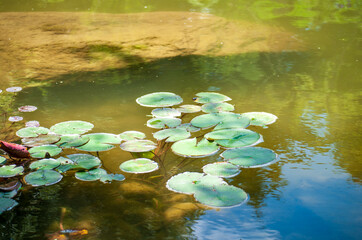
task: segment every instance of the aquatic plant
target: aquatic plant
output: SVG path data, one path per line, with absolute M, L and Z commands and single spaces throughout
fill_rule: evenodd
M 120 170 L 128 174 L 151 174 L 158 172 L 156 177 L 163 177 L 169 190 L 180 193 L 193 195 L 198 202 L 211 207 L 230 207 L 242 204 L 248 199 L 247 193 L 240 188 L 228 184 L 223 178 L 230 178 L 240 174 L 242 168 L 249 168 L 266 166 L 276 161 L 277 156 L 273 150 L 253 146 L 263 141 L 262 136 L 258 133 L 246 128 L 250 125 L 265 127 L 276 121 L 277 117 L 272 114 L 263 112 L 233 113 L 234 105 L 225 102 L 232 100 L 227 96 L 214 92 L 205 92 L 197 93 L 194 102 L 201 105 L 188 104 L 175 107 L 183 102 L 182 98 L 174 93 L 164 92 L 155 92 L 140 97 L 135 101 L 142 106 L 155 108 L 151 111 L 151 118 L 147 122 L 147 126 L 157 130 L 152 134 L 158 143 L 146 139 L 145 133 L 137 131 L 127 131 L 115 134 L 111 133 L 86 133 L 93 129 L 94 124 L 81 120 L 61 122 L 47 128 L 38 126 L 19 129 L 16 134 L 28 149 L 23 146 L 5 142 L 1 146 L 10 146 L 30 160 L 19 163 L 16 159 L 0 157 L 0 213 L 16 206 L 16 201 L 3 195 L 13 190 L 14 197 L 19 188 L 7 187 L 10 183 L 15 184 L 27 184 L 34 187 L 52 185 L 61 181 L 65 172 L 73 172 L 76 179 L 83 181 L 100 181 L 104 183 L 115 181 L 124 181 L 125 175 L 108 173 L 102 166 L 102 162 L 99 156 L 99 152 L 108 151 L 119 145 L 122 150 L 130 152 L 133 158 L 120 163 Z M 206 158 L 219 153 L 223 161 L 206 164 L 199 172 L 180 172 L 188 158 Z M 89 153 L 65 154 L 69 151 L 85 151 Z M 167 171 L 166 163 L 173 166 L 173 171 Z M 9 157 L 18 157 L 9 151 Z M 166 156 L 173 153 L 173 157 Z M 89 154 L 93 152 L 97 155 Z

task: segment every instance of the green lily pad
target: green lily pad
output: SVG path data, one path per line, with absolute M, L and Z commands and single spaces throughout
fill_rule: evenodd
M 175 105 L 182 103 L 183 99 L 179 96 L 173 93 L 167 92 L 157 92 L 149 94 L 140 97 L 136 99 L 136 102 L 142 106 L 149 107 L 167 107 Z
M 51 157 L 58 155 L 61 151 L 62 153 L 62 149 L 55 145 L 45 145 L 41 146 L 36 146 L 30 149 L 29 150 L 30 155 L 35 158 L 45 158 L 47 154 L 47 152 L 50 156 Z
M 106 175 L 102 175 L 100 179 L 100 181 L 104 183 L 108 183 L 114 180 L 118 181 L 122 181 L 126 179 L 125 178 L 124 175 L 120 174 L 108 174 Z
M 101 164 L 101 162 L 99 158 L 95 156 L 88 154 L 72 154 L 66 156 L 74 163 L 74 167 L 72 168 L 80 168 L 89 169 L 100 166 Z
M 78 147 L 84 145 L 90 141 L 90 138 L 86 136 L 76 135 L 63 135 L 57 143 L 56 143 L 59 147 L 64 148 L 69 148 Z
M 17 201 L 14 200 L 10 198 L 0 198 L 0 214 L 1 214 L 6 211 L 10 210 L 16 206 L 17 205 L 18 205 Z
M 29 166 L 29 168 L 34 170 L 35 169 L 53 169 L 59 166 L 60 164 L 60 162 L 54 159 L 50 158 L 48 159 L 44 159 L 32 162 Z
M 226 161 L 244 168 L 250 168 L 263 167 L 269 165 L 273 163 L 277 160 L 277 154 L 273 151 L 269 149 L 260 147 L 246 147 L 244 148 L 239 148 L 227 150 L 221 154 L 221 158 L 222 156 Z
M 172 177 L 167 181 L 166 186 L 169 190 L 180 193 L 187 194 L 193 194 L 199 189 L 215 185 L 223 184 L 227 183 L 221 178 L 214 176 L 206 175 L 202 173 L 194 172 L 185 172 L 176 175 Z
M 221 103 L 208 103 L 203 105 L 202 107 L 202 111 L 206 113 L 212 113 L 223 112 L 227 112 L 234 111 L 234 106 L 228 103 L 223 103 L 223 102 Z
M 199 158 L 209 156 L 216 154 L 219 150 L 219 148 L 216 143 L 210 142 L 208 140 L 204 139 L 202 139 L 198 144 L 196 138 L 191 138 L 193 139 L 189 139 L 181 140 L 173 144 L 171 148 L 174 153 L 180 156 L 187 157 L 195 158 Z
M 216 113 L 204 114 L 196 117 L 191 120 L 191 124 L 196 127 L 198 127 L 204 129 L 210 128 L 215 126 L 215 130 L 221 129 L 240 128 L 245 128 L 249 126 L 250 122 L 249 118 L 245 117 L 244 117 L 239 114 L 228 112 L 223 112 L 219 113 Z
M 88 134 L 83 136 L 89 138 L 89 140 L 86 144 L 79 147 L 77 147 L 77 149 L 85 151 L 94 152 L 102 151 L 106 151 L 111 149 L 115 147 L 111 144 L 117 144 L 121 143 L 121 140 L 118 135 L 106 133 L 91 133 L 93 134 Z
M 103 169 L 97 168 L 92 170 L 81 172 L 76 172 L 75 175 L 76 178 L 83 181 L 92 181 L 99 180 L 102 176 L 107 175 L 108 175 L 106 171 Z
M 270 113 L 262 112 L 246 112 L 248 113 L 243 113 L 242 116 L 248 117 L 251 121 L 251 125 L 259 126 L 263 126 L 264 127 L 273 123 L 277 120 L 277 116 L 274 115 Z
M 228 97 L 222 94 L 214 92 L 201 92 L 196 94 L 197 97 L 194 100 L 195 102 L 204 104 L 207 103 L 219 103 L 232 100 Z
M 0 169 L 0 177 L 7 178 L 19 175 L 23 173 L 24 169 L 22 166 L 17 167 L 14 163 L 13 165 L 9 165 L 1 166 Z
M 147 126 L 151 128 L 160 129 L 166 128 L 167 127 L 172 128 L 176 127 L 182 123 L 181 119 L 177 118 L 153 118 L 147 121 Z
M 184 129 L 191 133 L 191 132 L 195 132 L 200 131 L 200 128 L 194 126 L 190 123 L 185 123 L 183 124 L 182 124 L 176 127 L 176 128 L 180 129 Z
M 195 105 L 182 105 L 178 108 L 177 108 L 179 112 L 184 113 L 195 113 L 201 111 L 201 106 Z
M 69 159 L 64 157 L 60 157 L 56 159 L 59 163 L 60 164 L 56 169 L 58 172 L 63 173 L 69 170 L 76 168 L 82 168 L 78 166 L 77 163 L 76 163 Z
M 167 129 L 164 129 L 157 132 L 153 134 L 154 138 L 158 139 L 156 140 L 161 140 L 166 139 L 166 142 L 173 142 L 189 138 L 191 136 L 190 132 L 187 131 L 186 128 L 171 128 Z
M 6 163 L 7 159 L 4 157 L 0 156 L 0 163 L 1 165 Z
M 229 148 L 237 148 L 251 146 L 255 145 L 263 141 L 263 140 L 262 136 L 258 133 L 247 129 L 223 129 L 221 130 L 213 131 L 209 133 L 207 133 L 204 137 L 207 139 L 211 140 L 215 140 L 216 143 L 224 147 Z
M 141 173 L 147 173 L 152 172 L 158 169 L 158 164 L 155 162 L 149 159 L 145 158 L 139 158 L 137 159 L 129 160 L 124 162 L 120 165 L 120 169 L 125 172 L 138 174 Z
M 170 108 L 157 108 L 153 110 L 152 110 L 151 114 L 155 117 L 161 118 L 163 117 L 167 117 L 171 118 L 181 116 L 181 112 L 176 109 Z
M 121 144 L 120 146 L 122 150 L 130 152 L 148 152 L 154 150 L 157 146 L 155 143 L 149 140 L 130 140 L 132 141 L 128 141 Z
M 0 193 L 0 198 L 11 198 L 15 197 L 18 193 L 22 186 L 22 184 L 17 180 L 16 180 L 9 183 L 4 186 L 3 184 Z M 5 191 L 4 189 L 5 187 Z
M 75 134 L 82 134 L 89 131 L 90 130 L 94 127 L 94 125 L 88 122 L 82 121 L 68 121 L 64 122 L 58 123 L 50 127 L 50 131 L 60 135 Z
M 59 182 L 63 177 L 59 172 L 52 170 L 46 169 L 48 170 L 39 170 L 30 173 L 24 177 L 25 182 L 28 184 L 36 187 L 37 186 L 47 186 L 55 184 Z
M 231 207 L 243 204 L 247 201 L 248 197 L 247 193 L 243 190 L 239 188 L 224 184 L 222 185 L 215 185 L 211 187 L 202 189 L 195 192 L 194 196 L 196 200 L 205 205 L 212 207 Z
M 239 168 L 236 166 L 230 163 L 226 162 L 215 162 L 217 163 L 208 164 L 203 167 L 203 171 L 207 174 L 220 177 L 228 178 L 233 177 L 239 174 L 240 172 Z
M 123 141 L 138 140 L 143 139 L 147 136 L 143 133 L 138 131 L 126 131 L 122 133 L 117 136 Z
M 22 138 L 36 137 L 43 134 L 48 134 L 49 130 L 49 129 L 42 127 L 26 127 L 21 129 L 16 132 L 16 135 Z
M 26 138 L 22 138 L 21 140 L 23 145 L 30 147 L 32 147 L 46 145 L 57 143 L 60 139 L 60 136 L 52 134 L 49 134 L 45 135 L 40 135 L 36 137 Z

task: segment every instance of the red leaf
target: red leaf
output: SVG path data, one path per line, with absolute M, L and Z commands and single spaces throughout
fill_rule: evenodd
M 30 158 L 30 154 L 27 149 L 27 148 L 23 146 L 18 144 L 10 143 L 4 141 L 0 141 L 0 148 L 7 152 L 9 156 L 17 158 Z

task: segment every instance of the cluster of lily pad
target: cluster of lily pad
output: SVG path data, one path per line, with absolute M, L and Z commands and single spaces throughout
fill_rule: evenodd
M 25 172 L 24 167 L 11 164 L 7 164 L 4 157 L 0 157 L 0 178 L 12 179 L 11 178 L 21 179 L 13 181 L 13 185 L 7 188 L 4 184 L 0 186 L 0 212 L 10 209 L 16 205 L 16 201 L 11 198 L 22 184 L 27 184 L 35 187 L 52 185 L 62 180 L 64 174 L 73 170 L 75 178 L 85 181 L 94 181 L 98 180 L 105 183 L 114 180 L 121 181 L 126 178 L 121 174 L 111 174 L 101 168 L 102 164 L 97 152 L 108 151 L 119 145 L 121 149 L 142 157 L 125 161 L 120 164 L 120 169 L 126 173 L 150 173 L 164 166 L 165 155 L 170 148 L 175 155 L 184 157 L 181 162 L 188 158 L 202 158 L 218 154 L 225 160 L 205 165 L 202 172 L 183 172 L 169 178 L 166 184 L 167 188 L 173 191 L 186 194 L 193 194 L 196 200 L 211 207 L 229 207 L 241 204 L 247 200 L 248 196 L 244 190 L 228 184 L 223 178 L 229 178 L 237 175 L 241 172 L 240 168 L 249 168 L 266 166 L 276 161 L 277 157 L 273 150 L 253 146 L 263 141 L 262 135 L 246 128 L 251 125 L 266 127 L 278 118 L 272 114 L 263 112 L 233 113 L 234 106 L 226 102 L 232 100 L 223 94 L 212 92 L 199 92 L 194 99 L 195 104 L 188 104 L 182 105 L 183 99 L 174 93 L 166 92 L 156 92 L 139 97 L 136 102 L 142 106 L 155 108 L 151 112 L 152 118 L 147 121 L 147 126 L 158 130 L 152 134 L 157 143 L 147 139 L 144 133 L 136 131 L 127 131 L 119 134 L 105 133 L 88 133 L 95 126 L 91 123 L 78 120 L 58 123 L 48 128 L 30 124 L 16 132 L 17 136 L 21 138 L 22 145 L 27 146 L 31 157 L 40 160 L 32 161 Z M 97 157 L 88 153 L 61 154 L 68 149 L 97 153 Z M 185 115 L 194 116 L 189 122 L 183 122 Z

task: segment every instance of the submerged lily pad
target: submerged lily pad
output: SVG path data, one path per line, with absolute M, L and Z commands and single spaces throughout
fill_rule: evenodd
M 53 169 L 59 166 L 60 164 L 60 162 L 54 159 L 50 158 L 48 159 L 44 159 L 32 162 L 29 167 L 31 169 Z
M 10 87 L 6 89 L 7 92 L 11 92 L 16 93 L 14 92 L 19 92 L 23 89 L 20 87 Z
M 176 109 L 170 108 L 157 108 L 153 110 L 152 110 L 151 114 L 155 117 L 161 118 L 163 117 L 167 117 L 171 118 L 181 116 L 181 112 Z
M 80 168 L 89 169 L 100 166 L 101 164 L 101 162 L 99 158 L 95 156 L 88 154 L 72 154 L 66 156 L 74 163 L 74 167 L 72 168 Z
M 166 186 L 169 190 L 180 193 L 187 194 L 193 194 L 200 189 L 211 186 L 216 185 L 222 184 L 226 184 L 226 182 L 221 178 L 214 176 L 206 175 L 202 173 L 194 172 L 183 172 L 172 177 L 167 181 Z
M 125 179 L 124 175 L 120 174 L 108 174 L 106 175 L 102 175 L 100 179 L 99 180 L 104 183 L 108 183 L 112 181 L 112 180 L 121 181 L 125 180 Z
M 14 122 L 18 122 L 23 120 L 23 117 L 19 116 L 10 116 L 8 119 L 9 121 Z
M 243 190 L 239 188 L 225 184 L 217 185 L 196 191 L 194 195 L 195 199 L 201 203 L 211 207 L 230 207 L 239 205 L 247 201 L 248 197 L 247 193 Z
M 181 123 L 182 122 L 181 119 L 177 118 L 153 118 L 147 121 L 147 125 L 148 127 L 158 129 L 162 129 L 167 127 L 172 128 L 179 126 Z
M 245 117 L 244 117 L 239 114 L 228 112 L 224 112 L 220 113 L 216 113 L 204 114 L 196 117 L 191 120 L 191 123 L 193 126 L 205 129 L 215 126 L 215 130 L 221 129 L 240 128 L 245 128 L 249 126 L 250 122 L 249 118 Z
M 46 169 L 48 170 L 39 170 L 30 173 L 24 177 L 25 182 L 28 184 L 36 187 L 37 186 L 47 186 L 55 184 L 59 182 L 63 177 L 59 172 L 52 170 Z
M 60 140 L 60 136 L 52 134 L 48 134 L 50 135 L 40 135 L 36 137 L 26 138 L 22 138 L 21 142 L 22 140 L 23 145 L 30 147 L 40 146 L 45 145 L 56 143 Z
M 10 198 L 0 198 L 0 214 L 6 211 L 10 210 L 16 206 L 18 205 L 17 201 L 14 200 Z
M 90 130 L 94 127 L 94 125 L 88 122 L 82 121 L 76 120 L 78 121 L 69 121 L 58 123 L 50 127 L 50 131 L 54 132 L 54 133 L 62 135 L 73 134 L 82 134 L 89 131 Z
M 60 138 L 60 139 L 56 144 L 60 147 L 64 148 L 68 148 L 77 147 L 81 146 L 89 142 L 90 138 L 86 136 L 74 135 L 65 135 Z
M 36 106 L 26 105 L 27 106 L 22 106 L 18 108 L 18 111 L 21 112 L 32 112 L 37 110 L 37 107 Z
M 92 170 L 81 172 L 76 172 L 75 175 L 76 178 L 83 181 L 92 181 L 99 180 L 102 176 L 107 175 L 107 172 L 103 169 L 97 168 Z
M 61 151 L 62 153 L 62 149 L 55 145 L 44 145 L 40 146 L 36 146 L 30 149 L 29 152 L 32 157 L 37 158 L 45 158 L 49 153 L 50 157 L 58 155 Z
M 259 147 L 244 147 L 246 148 L 241 148 L 231 149 L 224 152 L 221 155 L 226 161 L 244 168 L 250 168 L 263 167 L 271 164 L 275 162 L 277 158 L 277 154 L 273 151 L 270 149 Z
M 122 133 L 117 136 L 123 141 L 126 141 L 143 139 L 147 136 L 143 133 L 138 131 L 126 131 Z
M 215 162 L 217 163 L 208 164 L 203 167 L 203 171 L 207 174 L 220 177 L 228 178 L 233 177 L 239 174 L 240 172 L 239 168 L 236 166 L 230 163 L 226 162 Z
M 189 138 L 191 136 L 190 132 L 187 131 L 186 128 L 171 128 L 167 129 L 164 129 L 157 132 L 153 134 L 154 138 L 158 139 L 156 140 L 161 140 L 166 139 L 166 142 L 173 142 Z
M 158 165 L 156 162 L 146 158 L 140 158 L 136 159 L 130 160 L 124 162 L 120 165 L 120 169 L 125 172 L 138 174 L 141 173 L 147 173 L 152 172 L 158 169 Z
M 93 134 L 89 134 L 82 136 L 89 138 L 89 140 L 86 144 L 79 147 L 77 147 L 77 149 L 85 151 L 94 152 L 110 150 L 111 149 L 115 146 L 111 144 L 117 144 L 121 143 L 121 139 L 117 135 L 108 133 L 91 133 Z
M 255 145 L 263 141 L 263 140 L 262 136 L 258 133 L 247 129 L 221 129 L 223 130 L 219 130 L 211 132 L 206 134 L 205 137 L 206 138 L 210 140 L 215 140 L 216 143 L 224 147 L 229 148 L 237 148 L 251 146 Z
M 132 141 L 128 141 L 121 144 L 120 146 L 122 150 L 130 152 L 148 152 L 154 150 L 157 146 L 155 143 L 149 140 L 130 140 Z
M 195 102 L 204 104 L 207 103 L 219 103 L 232 100 L 229 97 L 219 93 L 213 92 L 201 92 L 196 94 L 197 97 L 194 100 Z
M 9 165 L 1 166 L 0 169 L 0 177 L 7 178 L 19 175 L 23 173 L 24 169 L 22 166 L 18 166 L 18 168 L 14 163 L 13 165 Z
M 208 140 L 204 139 L 202 139 L 198 144 L 196 138 L 191 138 L 193 139 L 189 139 L 181 140 L 173 144 L 171 148 L 174 153 L 176 154 L 184 157 L 199 158 L 213 155 L 219 151 L 219 148 L 216 143 L 210 142 Z
M 0 163 L 1 165 L 6 163 L 7 159 L 4 157 L 0 156 Z
M 29 121 L 25 123 L 25 126 L 28 127 L 40 127 L 40 123 L 38 121 L 34 120 L 30 121 Z
M 201 106 L 195 105 L 181 105 L 178 109 L 177 107 L 178 111 L 180 111 L 182 113 L 195 113 L 201 111 Z
M 190 123 L 185 123 L 183 124 L 182 124 L 176 127 L 176 128 L 180 129 L 184 129 L 191 133 L 191 132 L 195 132 L 200 131 L 200 128 L 194 126 Z
M 223 112 L 227 112 L 234 111 L 234 106 L 228 103 L 207 103 L 202 106 L 202 111 L 206 113 L 212 113 Z
M 179 104 L 183 101 L 181 97 L 173 93 L 167 92 L 154 92 L 156 93 L 147 94 L 136 99 L 136 102 L 142 106 L 149 107 L 167 107 Z
M 261 126 L 265 127 L 263 126 L 269 125 L 273 123 L 277 120 L 277 116 L 274 115 L 270 113 L 262 112 L 246 112 L 248 113 L 243 113 L 242 116 L 248 117 L 251 121 L 250 125 Z
M 22 138 L 36 137 L 40 135 L 47 134 L 48 134 L 49 130 L 49 129 L 42 127 L 26 127 L 21 129 L 16 132 L 16 135 Z

